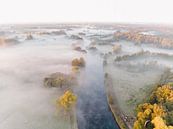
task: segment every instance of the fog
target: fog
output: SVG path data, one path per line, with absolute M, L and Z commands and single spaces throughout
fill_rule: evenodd
M 1 81 L 0 90 L 0 103 L 1 107 L 0 114 L 0 128 L 9 129 L 31 129 L 35 128 L 44 129 L 50 128 L 51 129 L 59 128 L 61 125 L 60 118 L 56 116 L 56 107 L 55 102 L 59 94 L 57 89 L 51 89 L 43 87 L 43 79 L 50 74 L 58 71 L 61 72 L 69 73 L 71 63 L 71 59 L 80 55 L 80 53 L 72 51 L 70 44 L 65 46 L 65 41 L 61 37 L 57 40 L 53 41 L 39 41 L 39 40 L 27 42 L 27 41 L 17 45 L 5 47 L 0 48 L 0 83 Z M 68 124 L 64 124 L 63 126 L 65 129 Z M 67 39 L 66 43 L 70 42 Z
M 49 26 L 44 26 L 34 27 L 34 25 L 27 27 L 23 26 L 7 27 L 1 35 L 5 39 L 10 37 L 18 41 L 18 43 L 13 42 L 9 43 L 5 40 L 3 40 L 3 44 L 0 48 L 0 110 L 0 128 L 5 129 L 31 129 L 35 128 L 40 129 L 71 129 L 68 119 L 66 122 L 63 118 L 63 113 L 57 113 L 57 108 L 55 102 L 58 97 L 63 93 L 57 88 L 52 88 L 44 87 L 43 82 L 44 78 L 55 72 L 61 72 L 67 74 L 71 72 L 71 60 L 75 58 L 84 57 L 86 63 L 86 67 L 81 69 L 80 73 L 77 75 L 79 84 L 73 89 L 78 98 L 76 110 L 78 129 L 92 129 L 96 128 L 103 129 L 108 128 L 117 129 L 118 127 L 110 111 L 107 101 L 104 80 L 105 73 L 109 74 L 113 77 L 114 90 L 118 99 L 118 104 L 121 108 L 122 112 L 132 115 L 134 106 L 143 99 L 149 89 L 155 84 L 159 82 L 161 77 L 168 68 L 172 69 L 173 58 L 172 57 L 173 53 L 171 49 L 156 48 L 155 46 L 146 44 L 136 45 L 135 43 L 126 41 L 119 41 L 114 38 L 114 32 L 116 32 L 118 28 L 110 27 L 104 27 L 84 25 L 59 26 L 55 25 L 55 27 Z M 113 50 L 113 46 L 117 44 L 121 46 L 121 51 L 114 53 Z M 73 46 L 76 45 L 87 51 L 84 53 L 74 50 Z M 103 64 L 105 60 L 107 63 Z M 145 91 L 142 93 L 139 91 Z M 28 39 L 28 34 L 30 38 Z

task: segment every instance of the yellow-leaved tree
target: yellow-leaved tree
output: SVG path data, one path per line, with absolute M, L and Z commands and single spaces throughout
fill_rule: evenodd
M 172 84 L 168 84 L 170 83 L 163 85 L 158 87 L 155 91 L 153 91 L 152 95 L 150 97 L 150 101 L 156 103 L 164 103 L 168 101 L 173 101 L 173 88 Z
M 65 92 L 57 101 L 57 105 L 61 107 L 67 111 L 67 110 L 71 110 L 74 105 L 76 104 L 77 98 L 77 96 L 71 91 L 69 90 Z
M 173 129 L 173 126 L 167 126 L 164 121 L 161 117 L 155 117 L 152 121 L 152 122 L 154 125 L 154 129 Z
M 151 126 L 149 125 L 152 120 L 156 117 L 159 116 L 161 117 L 165 115 L 165 112 L 162 106 L 155 104 L 151 105 L 153 104 L 147 103 L 143 103 L 145 104 L 140 104 L 137 108 L 137 119 L 134 124 L 133 129 L 145 129 L 147 125 L 148 126 Z
M 137 119 L 134 123 L 133 129 L 173 129 L 173 108 L 173 84 L 169 83 L 168 84 L 160 85 L 153 91 L 149 99 L 148 103 L 146 103 L 138 105 L 137 110 Z

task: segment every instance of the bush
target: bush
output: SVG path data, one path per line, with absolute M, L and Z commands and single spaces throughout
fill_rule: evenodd
M 168 112 L 165 118 L 165 120 L 168 126 L 169 125 L 173 125 L 173 111 L 169 112 Z
M 57 106 L 59 106 L 66 110 L 70 110 L 75 104 L 77 100 L 77 97 L 73 92 L 68 90 L 68 91 L 65 92 L 57 101 Z
M 79 46 L 75 46 L 73 49 L 80 52 L 87 53 L 87 51 L 83 49 Z
M 164 103 L 163 106 L 169 111 L 173 111 L 173 101 L 168 101 Z
M 74 73 L 78 73 L 79 71 L 79 67 L 77 66 L 73 66 L 72 69 L 73 74 Z
M 72 64 L 71 62 L 72 66 L 76 66 L 83 67 L 85 66 L 85 63 L 84 58 L 80 57 L 82 58 L 78 59 L 77 58 L 72 60 Z
M 69 74 L 69 75 L 57 72 L 58 73 L 55 73 L 51 75 L 50 76 L 45 78 L 44 81 L 44 85 L 46 86 L 53 87 L 57 87 L 68 86 L 76 84 L 76 79 L 73 75 Z

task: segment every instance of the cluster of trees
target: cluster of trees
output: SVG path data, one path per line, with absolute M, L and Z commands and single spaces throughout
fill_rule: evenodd
M 133 129 L 154 129 L 173 129 L 173 84 L 167 83 L 169 84 L 161 85 L 160 85 L 154 90 L 149 98 L 146 103 L 138 105 L 136 109 L 137 114 L 137 118 L 135 122 L 134 123 Z
M 36 32 L 32 32 L 32 34 L 41 35 L 66 35 L 66 32 L 63 30 L 57 30 L 53 31 L 48 31 L 50 32 L 46 31 L 42 31 Z
M 26 40 L 33 40 L 34 39 L 32 34 L 30 33 L 29 32 L 26 36 Z
M 78 66 L 72 66 L 72 72 L 75 73 L 79 73 L 80 69 Z
M 113 52 L 115 53 L 119 53 L 121 50 L 121 45 L 117 44 L 116 43 L 113 47 Z
M 4 37 L 0 37 L 0 45 L 5 45 L 6 41 L 5 43 L 5 38 Z
M 153 104 L 147 103 L 142 104 L 138 105 L 137 110 L 137 119 L 134 124 L 134 129 L 142 129 L 147 128 L 152 129 L 154 127 L 152 123 L 151 122 L 154 118 L 158 116 L 161 117 L 165 116 L 165 113 L 163 107 L 159 105 L 155 104 L 151 105 Z
M 56 73 L 54 73 L 50 75 L 50 76 L 45 78 L 44 81 L 44 85 L 50 87 L 60 87 L 73 85 L 77 83 L 76 81 L 76 77 L 71 74 L 66 74 L 58 72 Z
M 83 67 L 85 66 L 85 61 L 83 57 L 78 58 L 80 59 L 77 58 L 73 59 L 72 62 L 72 66 L 76 66 Z
M 130 54 L 119 56 L 118 55 L 115 59 L 115 61 L 119 61 L 126 60 L 130 59 L 137 58 L 140 56 L 144 56 L 157 57 L 157 56 L 165 58 L 172 58 L 171 55 L 163 53 L 158 53 L 147 51 L 142 50 L 140 51 L 135 53 L 128 55 Z
M 74 46 L 74 48 L 73 49 L 80 52 L 87 53 L 87 51 L 83 49 L 79 46 Z
M 159 46 L 168 48 L 173 47 L 173 40 L 169 38 L 156 36 L 157 35 L 148 35 L 142 34 L 138 32 L 119 32 L 119 31 L 115 33 L 115 38 L 119 40 L 126 40 L 131 41 L 137 43 L 151 43 L 159 45 Z
M 77 58 L 73 59 L 71 64 L 72 66 L 72 70 L 74 73 L 79 72 L 79 68 L 82 67 L 86 66 L 85 65 L 85 61 L 83 57 L 78 58 L 80 59 Z
M 71 110 L 74 105 L 75 105 L 77 101 L 77 97 L 72 91 L 68 90 L 57 100 L 57 106 L 62 108 L 67 111 Z
M 71 35 L 70 38 L 72 39 L 79 40 L 83 40 L 83 38 L 77 35 Z
M 14 38 L 0 37 L 0 46 L 12 45 L 18 43 L 20 42 L 18 40 Z
M 129 54 L 125 55 L 119 56 L 116 57 L 115 61 L 120 61 L 134 58 L 141 56 L 144 56 L 151 55 L 153 54 L 148 51 L 145 51 L 141 50 L 141 51 L 134 53 L 130 55 Z
M 164 103 L 173 101 L 173 88 L 172 84 L 166 84 L 162 86 L 158 86 L 158 88 L 154 91 L 153 92 L 151 96 L 150 97 L 150 102 L 155 103 L 160 103 L 164 104 Z

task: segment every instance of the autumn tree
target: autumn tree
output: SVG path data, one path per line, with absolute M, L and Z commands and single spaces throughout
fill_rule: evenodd
M 155 117 L 152 121 L 152 122 L 154 125 L 154 129 L 173 129 L 173 126 L 168 126 L 166 125 L 164 120 L 162 119 L 164 118 L 162 118 L 158 116 L 159 117 Z
M 162 116 L 161 117 L 165 115 L 165 112 L 163 108 L 162 107 L 162 106 L 155 104 L 153 105 L 149 103 L 143 103 L 145 104 L 140 104 L 137 108 L 137 120 L 135 121 L 133 129 L 145 129 L 146 127 L 150 128 L 151 127 L 152 129 L 151 120 L 158 116 Z
M 73 59 L 72 62 L 72 66 L 84 67 L 85 66 L 85 62 L 84 58 L 81 57 L 81 58 L 78 59 L 78 58 Z
M 172 124 L 173 126 L 173 85 L 169 83 L 168 84 L 160 85 L 154 90 L 149 98 L 149 99 L 148 103 L 146 103 L 138 105 L 136 110 L 137 112 L 137 120 L 135 121 L 133 129 L 153 129 L 171 129 L 173 128 Z
M 77 98 L 77 96 L 71 91 L 69 90 L 65 92 L 57 101 L 57 106 L 61 107 L 67 111 L 67 110 L 71 110 L 74 105 L 76 104 Z

